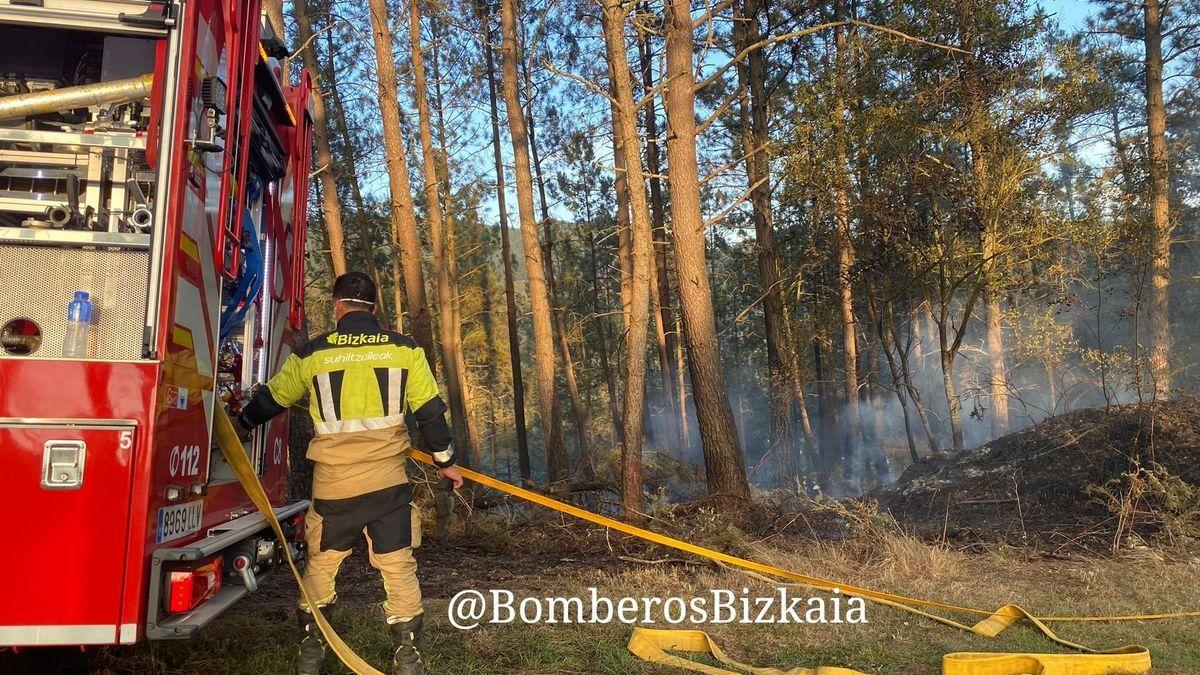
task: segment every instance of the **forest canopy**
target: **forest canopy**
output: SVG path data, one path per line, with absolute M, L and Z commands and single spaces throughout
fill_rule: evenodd
M 847 495 L 891 481 L 915 461 L 969 449 L 1052 416 L 1084 408 L 1164 400 L 1197 391 L 1196 240 L 1200 166 L 1200 22 L 1196 0 L 1057 2 L 954 0 L 724 0 L 717 2 L 314 0 L 268 3 L 295 51 L 290 64 L 313 72 L 316 134 L 307 275 L 309 333 L 331 328 L 330 290 L 335 274 L 361 269 L 378 280 L 381 315 L 424 347 L 449 402 L 459 456 L 490 474 L 565 491 L 602 485 L 618 491 L 626 517 L 640 519 L 652 500 L 700 493 L 749 497 L 752 488 Z

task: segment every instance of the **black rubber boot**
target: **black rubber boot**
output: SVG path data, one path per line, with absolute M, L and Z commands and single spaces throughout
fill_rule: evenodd
M 422 637 L 423 615 L 419 615 L 407 621 L 389 624 L 395 647 L 391 675 L 424 675 L 425 671 L 422 653 Z
M 303 632 L 299 645 L 297 668 L 298 675 L 320 675 L 323 666 L 326 658 L 326 650 L 324 641 L 313 614 L 305 610 L 299 609 L 297 613 L 299 624 Z

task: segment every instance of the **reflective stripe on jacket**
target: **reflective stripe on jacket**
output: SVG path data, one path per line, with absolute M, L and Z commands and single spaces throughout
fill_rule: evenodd
M 361 310 L 343 315 L 334 331 L 317 337 L 293 351 L 280 370 L 258 393 L 241 415 L 248 426 L 258 425 L 309 395 L 309 409 L 317 434 L 308 456 L 317 461 L 353 462 L 356 458 L 366 460 L 398 454 L 409 448 L 405 424 L 405 413 L 413 414 L 424 442 L 419 445 L 431 452 L 439 467 L 454 464 L 450 430 L 444 416 L 446 409 L 424 351 L 408 336 L 382 328 L 374 315 Z M 333 457 L 321 457 L 321 447 L 338 448 Z

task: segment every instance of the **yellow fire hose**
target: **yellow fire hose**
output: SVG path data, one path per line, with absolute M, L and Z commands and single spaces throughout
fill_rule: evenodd
M 781 578 L 808 587 L 831 591 L 836 588 L 844 595 L 860 597 L 986 637 L 994 637 L 1019 621 L 1029 621 L 1049 640 L 1084 653 L 1060 654 L 951 653 L 944 656 L 942 675 L 1102 675 L 1109 672 L 1148 673 L 1151 663 L 1149 651 L 1142 646 L 1129 646 L 1108 650 L 1095 650 L 1059 637 L 1045 623 L 1049 621 L 1133 621 L 1200 616 L 1200 611 L 1117 616 L 1057 617 L 1038 617 L 1015 605 L 1005 605 L 993 611 L 891 594 L 806 575 L 712 550 L 600 515 L 464 468 L 463 476 L 477 483 L 592 523 L 737 568 L 772 584 Z M 634 628 L 629 644 L 630 651 L 643 660 L 715 675 L 864 675 L 857 671 L 839 668 L 777 670 L 744 665 L 727 657 L 703 631 Z M 266 518 L 282 542 L 283 534 L 268 498 L 222 405 L 215 405 L 214 435 L 224 456 L 257 508 Z M 348 668 L 359 675 L 383 675 L 355 654 L 341 639 L 308 596 L 289 550 L 283 547 L 302 594 L 330 648 Z M 702 652 L 740 671 L 710 666 L 674 656 L 667 651 Z M 985 618 L 970 626 L 917 607 L 979 615 Z M 414 450 L 409 453 L 413 459 L 433 466 L 430 455 Z

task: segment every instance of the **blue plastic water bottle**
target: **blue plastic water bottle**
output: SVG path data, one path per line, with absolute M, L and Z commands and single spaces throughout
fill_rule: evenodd
M 73 301 L 69 303 L 67 313 L 67 325 L 63 349 L 63 356 L 69 358 L 87 358 L 88 354 L 91 326 L 92 304 L 89 299 L 89 294 L 84 291 L 75 291 Z

